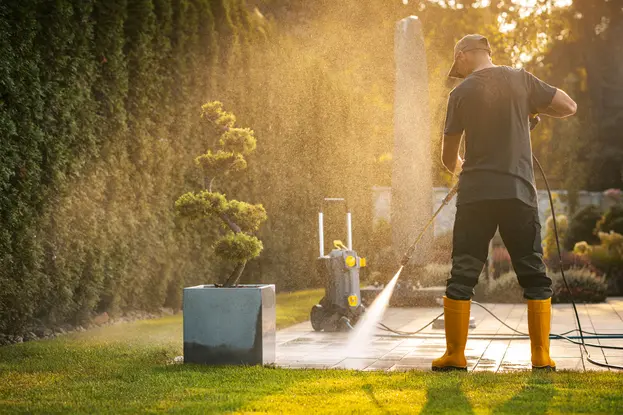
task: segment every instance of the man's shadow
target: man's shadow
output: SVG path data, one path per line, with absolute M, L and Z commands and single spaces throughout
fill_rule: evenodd
M 387 409 L 380 403 L 376 397 L 374 390 L 374 388 L 372 384 L 366 384 L 362 386 L 363 391 L 367 394 L 372 403 L 377 407 L 377 409 L 383 413 L 389 413 Z
M 420 415 L 433 414 L 473 414 L 472 408 L 467 398 L 463 393 L 461 389 L 461 385 L 464 377 L 470 375 L 466 374 L 453 373 L 441 374 L 440 372 L 439 376 L 434 376 L 427 380 L 428 385 L 426 405 L 421 410 Z
M 549 406 L 556 393 L 555 387 L 552 377 L 547 373 L 532 373 L 527 383 L 515 396 L 494 408 L 492 414 L 522 413 L 539 414 L 544 414 L 548 412 Z
M 473 410 L 469 401 L 462 391 L 461 386 L 466 374 L 446 374 L 428 379 L 427 400 L 420 414 L 473 414 Z M 492 414 L 518 413 L 543 414 L 547 413 L 551 402 L 556 393 L 552 377 L 545 373 L 541 374 L 529 374 L 528 383 L 514 396 L 493 408 Z

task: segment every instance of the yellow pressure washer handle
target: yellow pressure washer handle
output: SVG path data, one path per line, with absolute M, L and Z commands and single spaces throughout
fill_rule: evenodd
M 336 249 L 348 250 L 348 247 L 344 245 L 344 243 L 340 240 L 334 240 L 333 242 L 335 250 Z

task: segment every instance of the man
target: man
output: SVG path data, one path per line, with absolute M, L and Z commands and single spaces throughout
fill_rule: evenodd
M 525 70 L 493 65 L 491 58 L 491 49 L 487 39 L 480 35 L 467 35 L 456 44 L 450 77 L 466 79 L 450 93 L 442 149 L 442 162 L 453 175 L 460 170 L 456 215 L 453 234 L 452 268 L 444 299 L 445 326 L 447 349 L 443 356 L 432 363 L 433 370 L 466 370 L 467 365 L 464 353 L 468 332 L 471 298 L 487 258 L 489 243 L 498 228 L 511 257 L 513 266 L 528 303 L 528 318 L 533 368 L 555 370 L 555 362 L 549 357 L 549 339 L 551 312 L 551 280 L 546 274 L 543 261 L 530 138 L 530 122 L 538 113 L 558 118 L 568 117 L 576 112 L 576 103 L 564 92 L 547 84 Z M 459 148 L 463 132 L 465 136 L 465 160 L 459 156 Z

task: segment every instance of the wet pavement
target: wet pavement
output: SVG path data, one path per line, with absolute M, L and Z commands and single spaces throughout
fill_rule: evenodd
M 304 322 L 277 332 L 277 353 L 276 366 L 290 368 L 343 369 L 397 371 L 414 370 L 430 370 L 431 361 L 445 353 L 444 330 L 428 328 L 422 331 L 420 335 L 433 336 L 412 338 L 391 336 L 377 328 L 376 335 L 362 353 L 345 350 L 349 333 L 334 333 L 314 332 L 309 322 Z M 510 336 L 514 333 L 478 306 L 472 305 L 471 316 L 476 320 L 476 328 L 470 329 L 466 352 L 469 371 L 505 372 L 531 369 L 529 340 L 507 338 L 492 340 L 481 338 L 492 334 Z M 609 298 L 606 303 L 577 305 L 583 330 L 608 334 L 623 334 L 623 298 Z M 433 319 L 443 311 L 441 307 L 428 308 L 391 308 L 387 310 L 382 322 L 393 329 L 403 331 L 415 331 Z M 550 356 L 556 361 L 558 370 L 610 370 L 592 364 L 586 360 L 586 355 L 582 353 L 581 347 L 563 340 L 551 340 Z M 510 326 L 521 332 L 528 333 L 526 304 L 484 304 L 492 312 Z M 554 305 L 552 321 L 552 333 L 561 333 L 577 328 L 571 304 Z M 623 350 L 588 348 L 594 360 L 623 366 Z M 623 347 L 623 338 L 617 339 L 587 339 L 586 342 Z

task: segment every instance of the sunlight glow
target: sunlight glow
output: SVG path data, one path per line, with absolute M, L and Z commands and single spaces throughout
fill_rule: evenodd
M 556 7 L 562 8 L 571 6 L 573 2 L 572 0 L 555 0 L 554 5 Z
M 520 18 L 525 18 L 535 14 L 549 13 L 552 8 L 562 8 L 571 6 L 574 0 L 554 0 L 544 3 L 538 0 L 511 0 L 511 3 L 515 5 L 508 8 L 512 11 L 518 10 Z M 443 8 L 460 9 L 464 8 L 463 4 L 455 2 L 457 0 L 428 0 L 429 2 L 437 4 Z M 471 5 L 472 8 L 485 8 L 491 5 L 491 0 L 475 0 Z M 402 0 L 404 4 L 408 4 L 408 0 Z M 497 6 L 500 7 L 504 4 L 502 3 Z
M 571 6 L 574 0 L 553 0 L 550 2 L 542 2 L 538 0 L 510 0 L 517 8 L 520 19 L 525 19 L 535 15 L 547 14 L 551 12 L 553 8 L 562 8 Z M 510 20 L 507 13 L 503 12 L 498 17 L 498 25 L 500 32 L 507 33 L 515 30 L 517 26 L 517 22 Z M 485 0 L 474 2 L 474 6 L 483 7 L 482 4 Z M 516 8 L 512 6 L 508 9 L 513 12 Z M 485 2 L 490 3 L 488 0 Z
M 517 22 L 513 21 L 507 22 L 508 15 L 505 11 L 498 16 L 497 21 L 498 19 L 499 31 L 502 33 L 507 33 L 515 29 L 517 25 Z
M 485 8 L 490 6 L 491 2 L 490 0 L 479 0 L 472 4 L 472 7 L 477 8 Z

